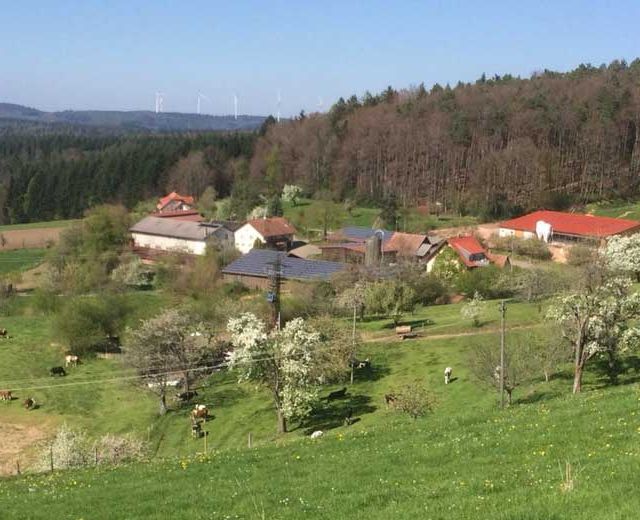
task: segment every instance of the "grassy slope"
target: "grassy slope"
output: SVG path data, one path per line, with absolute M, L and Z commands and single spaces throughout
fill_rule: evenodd
M 637 385 L 628 384 L 613 390 L 593 391 L 601 382 L 596 373 L 589 374 L 589 393 L 576 399 L 566 396 L 571 381 L 565 373 L 547 385 L 537 382 L 516 392 L 521 404 L 504 413 L 496 411 L 494 393 L 476 386 L 466 368 L 469 351 L 480 342 L 498 342 L 490 322 L 482 334 L 452 338 L 366 343 L 358 355 L 371 358 L 375 371 L 359 376 L 347 400 L 323 406 L 316 416 L 276 443 L 285 447 L 273 448 L 275 421 L 268 396 L 248 386 L 239 389 L 228 375 L 216 374 L 201 391 L 201 401 L 212 405 L 215 418 L 207 425 L 209 446 L 218 453 L 211 461 L 199 462 L 195 452 L 202 451 L 202 442 L 190 439 L 187 409 L 174 411 L 155 423 L 150 439 L 170 461 L 107 471 L 60 473 L 50 477 L 31 477 L 0 483 L 0 509 L 11 518 L 88 517 L 87 504 L 91 503 L 91 518 L 152 518 L 157 517 L 196 518 L 238 517 L 298 518 L 304 514 L 317 518 L 360 517 L 431 517 L 554 518 L 570 508 L 576 518 L 587 518 L 596 511 L 608 512 L 611 518 L 622 518 L 639 505 L 631 490 L 638 485 L 640 420 Z M 153 396 L 126 383 L 42 390 L 42 409 L 26 414 L 14 404 L 0 407 L 0 418 L 62 420 L 85 426 L 95 432 L 134 430 L 144 434 L 156 408 Z M 0 380 L 42 376 L 47 367 L 59 359 L 49 348 L 45 323 L 34 327 L 34 318 L 16 317 L 7 322 L 15 330 L 25 331 L 0 350 Z M 424 380 L 437 396 L 436 413 L 414 423 L 387 410 L 382 396 L 403 382 L 417 378 Z M 444 306 L 421 310 L 448 332 L 466 332 L 466 326 L 457 328 L 458 306 Z M 116 375 L 118 368 L 111 362 L 98 361 L 82 366 L 67 378 L 67 382 Z M 560 468 L 567 459 L 578 468 L 577 490 L 567 495 L 560 492 Z M 538 308 L 514 303 L 509 308 L 510 325 L 536 323 Z M 342 425 L 345 409 L 351 405 L 360 420 L 348 429 Z M 453 365 L 456 381 L 446 388 L 442 383 L 442 369 Z M 318 428 L 328 432 L 316 445 L 301 437 Z M 250 431 L 258 448 L 251 451 L 234 451 L 245 446 Z M 526 340 L 529 330 L 513 330 L 509 340 Z M 385 321 L 366 323 L 369 331 L 384 331 Z M 592 498 L 606 485 L 608 500 Z M 172 457 L 181 456 L 186 470 Z M 496 513 L 503 502 L 504 515 Z
M 406 218 L 401 216 L 399 220 L 399 230 L 410 232 L 425 232 L 433 229 L 449 227 L 472 225 L 477 223 L 477 219 L 473 217 L 464 217 L 443 215 L 439 217 L 433 215 L 425 216 L 412 209 L 407 213 Z M 283 203 L 284 216 L 301 229 L 321 230 L 323 228 L 322 213 L 318 209 L 316 201 L 309 199 L 302 199 L 295 207 L 288 203 Z M 350 216 L 344 209 L 344 205 L 340 203 L 330 203 L 333 215 L 344 215 L 343 225 L 348 225 L 368 227 L 372 227 L 380 212 L 377 208 L 358 207 L 354 208 Z
M 15 249 L 17 250 L 3 251 L 0 252 L 0 275 L 12 272 L 23 271 L 30 269 L 41 263 L 45 255 L 46 251 L 45 249 Z
M 69 219 L 71 220 L 58 220 L 50 221 L 36 222 L 21 224 L 0 225 L 0 232 L 14 231 L 26 229 L 53 228 L 59 228 L 68 227 L 79 220 Z
M 635 220 L 640 220 L 640 202 L 612 202 L 608 203 L 595 203 L 587 205 L 587 211 L 597 215 Z

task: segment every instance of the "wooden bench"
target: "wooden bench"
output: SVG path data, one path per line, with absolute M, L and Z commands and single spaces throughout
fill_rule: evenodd
M 412 331 L 412 326 L 410 325 L 404 325 L 402 326 L 396 326 L 395 331 L 397 335 L 401 335 L 410 334 Z

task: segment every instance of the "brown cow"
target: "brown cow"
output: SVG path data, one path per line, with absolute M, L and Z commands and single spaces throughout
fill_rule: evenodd
M 5 401 L 10 401 L 13 399 L 12 392 L 8 390 L 4 390 L 0 391 L 0 400 Z
M 30 398 L 25 399 L 23 403 L 24 408 L 27 410 L 35 409 L 36 405 L 36 403 L 34 399 L 29 397 Z
M 195 405 L 195 406 L 191 413 L 192 417 L 192 418 L 197 419 L 204 418 L 205 420 L 208 416 L 208 409 L 206 405 Z

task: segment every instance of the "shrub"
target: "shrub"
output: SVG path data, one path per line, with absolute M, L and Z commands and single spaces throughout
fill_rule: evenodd
M 484 298 L 504 298 L 512 296 L 514 292 L 512 280 L 512 273 L 507 270 L 501 269 L 494 265 L 490 265 L 461 272 L 455 281 L 456 289 L 461 293 L 467 296 L 475 295 L 477 293 Z
M 480 294 L 476 292 L 473 298 L 462 305 L 461 310 L 461 316 L 465 319 L 471 320 L 474 327 L 480 327 L 482 323 L 481 324 L 481 319 L 484 313 L 485 309 L 485 303 L 483 299 Z
M 435 404 L 435 400 L 425 386 L 418 381 L 415 381 L 404 385 L 399 390 L 390 392 L 395 396 L 394 407 L 397 411 L 407 414 L 415 420 L 419 417 L 423 416 L 432 411 Z
M 594 264 L 597 258 L 597 250 L 593 247 L 581 244 L 575 244 L 569 250 L 567 256 L 567 264 L 578 267 Z
M 543 242 L 534 238 L 530 239 L 525 239 L 514 237 L 506 237 L 504 238 L 498 238 L 494 239 L 494 247 L 497 249 L 539 260 L 549 260 L 553 257 L 547 245 Z

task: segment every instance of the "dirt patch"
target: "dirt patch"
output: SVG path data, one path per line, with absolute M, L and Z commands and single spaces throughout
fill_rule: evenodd
M 4 238 L 5 242 L 1 250 L 9 250 L 33 248 L 44 248 L 50 245 L 58 242 L 61 233 L 66 227 L 52 227 L 50 228 L 39 228 L 16 230 L 5 231 L 1 233 Z
M 33 425 L 1 422 L 0 425 L 0 454 L 0 475 L 16 474 L 16 461 L 19 460 L 22 467 L 26 470 L 33 461 L 34 455 L 31 448 L 48 437 L 48 433 L 40 427 Z

